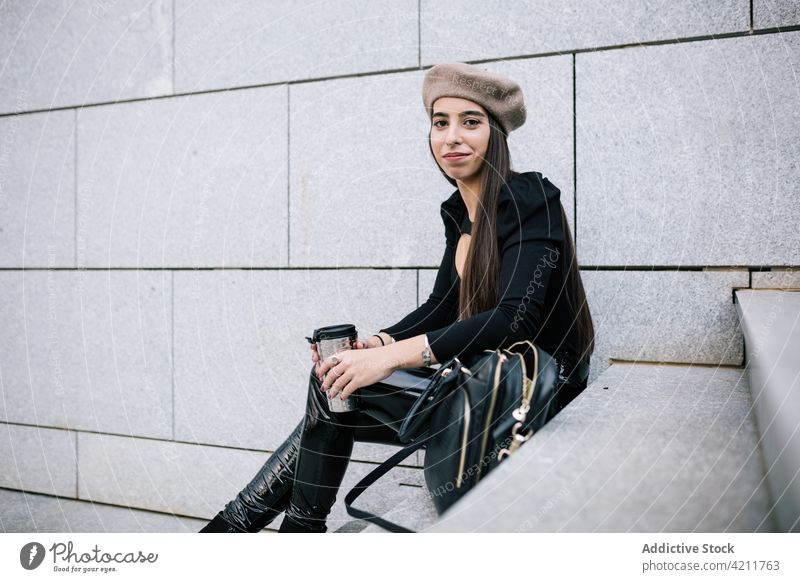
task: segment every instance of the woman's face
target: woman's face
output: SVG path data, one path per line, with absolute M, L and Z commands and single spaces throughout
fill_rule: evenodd
M 430 133 L 431 148 L 437 162 L 449 177 L 460 180 L 468 179 L 480 172 L 488 146 L 490 131 L 487 112 L 481 105 L 466 99 L 455 97 L 441 97 L 434 102 Z M 452 154 L 465 154 L 456 157 Z

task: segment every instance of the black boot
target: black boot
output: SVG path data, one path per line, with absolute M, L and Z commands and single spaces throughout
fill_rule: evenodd
M 226 521 L 223 516 L 223 512 L 221 510 L 210 522 L 199 531 L 199 533 L 246 533 L 246 532 L 235 527 Z
M 334 503 L 351 456 L 355 438 L 355 426 L 347 421 L 354 419 L 358 412 L 331 413 L 327 406 L 327 396 L 319 391 L 320 382 L 314 377 L 310 385 L 305 425 L 302 433 L 296 466 L 293 490 L 279 532 L 286 533 L 314 532 L 322 533 L 327 531 L 326 519 Z
M 199 533 L 239 533 L 258 532 L 274 520 L 288 506 L 291 496 L 296 463 L 304 421 L 302 419 L 290 435 L 268 459 L 250 483 L 231 501 Z

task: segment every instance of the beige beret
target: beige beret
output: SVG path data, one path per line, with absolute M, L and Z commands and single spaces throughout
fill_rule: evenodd
M 441 97 L 459 97 L 478 103 L 496 117 L 507 134 L 524 124 L 527 116 L 522 91 L 518 83 L 508 77 L 486 71 L 477 66 L 458 62 L 437 64 L 426 72 L 422 90 L 423 101 L 429 117 L 432 118 L 434 101 Z

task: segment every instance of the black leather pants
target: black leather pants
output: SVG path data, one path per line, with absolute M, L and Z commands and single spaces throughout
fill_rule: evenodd
M 425 367 L 398 370 L 380 382 L 359 389 L 360 410 L 342 413 L 329 412 L 326 395 L 320 389 L 321 384 L 312 365 L 310 370 L 305 414 L 287 439 L 279 446 L 249 483 L 200 531 L 206 533 L 219 532 L 230 533 L 259 531 L 274 520 L 281 512 L 286 512 L 280 532 L 327 532 L 325 520 L 336 499 L 355 441 L 402 445 L 396 438 L 400 423 L 427 383 L 427 379 L 437 370 Z
M 396 437 L 401 421 L 436 369 L 424 367 L 399 370 L 380 382 L 358 389 L 361 410 L 343 413 L 329 412 L 327 404 L 327 396 L 319 390 L 321 383 L 311 366 L 305 415 L 294 430 L 270 457 L 248 485 L 201 531 L 206 532 L 256 532 L 272 522 L 279 513 L 286 511 L 280 532 L 327 532 L 326 519 L 335 501 L 349 461 L 355 441 L 402 445 Z M 562 409 L 587 386 L 588 364 L 580 365 L 572 354 L 561 352 L 555 354 L 562 384 L 558 394 L 558 410 Z

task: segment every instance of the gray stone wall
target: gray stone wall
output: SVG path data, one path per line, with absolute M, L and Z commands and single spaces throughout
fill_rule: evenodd
M 540 171 L 560 188 L 574 234 L 598 337 L 591 380 L 616 360 L 742 365 L 743 344 L 733 305 L 733 289 L 748 288 L 759 271 L 800 266 L 799 180 L 800 10 L 792 0 L 643 3 L 636 0 L 496 3 L 402 0 L 363 2 L 77 1 L 68 5 L 7 2 L 0 6 L 0 451 L 0 486 L 209 517 L 240 488 L 301 418 L 311 361 L 305 335 L 319 325 L 353 321 L 365 335 L 396 321 L 428 296 L 445 241 L 437 206 L 451 191 L 428 154 L 420 87 L 426 68 L 449 59 L 476 62 L 519 79 L 525 93 L 530 119 L 510 140 L 514 169 Z M 358 442 L 353 465 L 385 459 L 389 447 Z

